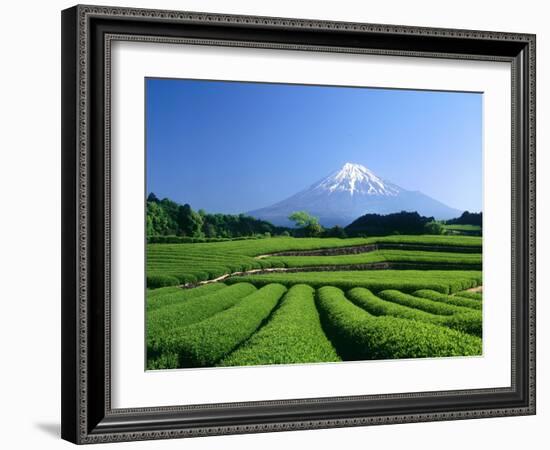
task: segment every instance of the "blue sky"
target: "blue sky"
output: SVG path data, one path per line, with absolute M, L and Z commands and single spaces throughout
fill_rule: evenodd
M 450 206 L 463 210 L 480 211 L 482 207 L 482 94 L 384 89 L 337 87 L 147 78 L 146 83 L 146 121 L 147 191 L 208 212 L 239 213 L 271 205 L 307 187 L 338 169 L 346 162 L 363 164 L 381 177 L 409 190 L 418 190 Z

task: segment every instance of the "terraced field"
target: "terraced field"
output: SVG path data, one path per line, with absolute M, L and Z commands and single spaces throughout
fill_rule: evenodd
M 264 239 L 188 244 L 147 244 L 147 287 L 152 288 L 181 285 L 215 279 L 224 275 L 238 272 L 276 268 L 294 268 L 303 269 L 309 267 L 330 266 L 352 266 L 384 262 L 416 264 L 425 268 L 426 264 L 441 265 L 450 263 L 453 269 L 481 270 L 481 238 L 466 236 L 388 236 L 384 237 L 340 239 L 336 238 L 303 238 L 281 237 Z M 288 254 L 319 252 L 320 251 L 330 254 L 337 252 L 345 255 L 322 257 L 318 255 L 296 256 L 288 256 Z M 315 256 L 315 259 L 303 260 Z
M 383 359 L 465 356 L 481 355 L 482 347 L 481 238 L 467 236 L 390 236 L 381 238 L 340 239 L 276 238 L 197 244 L 152 244 L 148 246 L 147 337 L 147 369 L 304 363 Z

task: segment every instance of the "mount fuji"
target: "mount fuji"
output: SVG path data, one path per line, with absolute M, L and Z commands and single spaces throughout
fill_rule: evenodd
M 312 185 L 308 188 L 282 201 L 267 207 L 248 212 L 250 216 L 267 221 L 280 226 L 289 226 L 293 224 L 287 218 L 293 211 L 306 211 L 310 214 L 319 218 L 320 223 L 326 227 L 337 225 L 345 226 L 366 213 L 387 214 L 403 211 L 417 211 L 420 215 L 440 219 L 448 219 L 457 217 L 463 212 L 450 207 L 418 191 L 408 191 L 389 181 L 383 180 L 363 165 L 351 163 L 345 163 L 342 168 Z

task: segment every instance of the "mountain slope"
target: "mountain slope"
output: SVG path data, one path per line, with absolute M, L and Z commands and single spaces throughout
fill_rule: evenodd
M 360 216 L 369 213 L 386 214 L 403 211 L 415 211 L 424 216 L 433 217 L 437 219 L 446 219 L 459 216 L 461 212 L 442 203 L 418 191 L 408 191 L 386 180 L 380 178 L 366 167 L 359 164 L 346 163 L 342 168 L 304 190 L 282 201 L 270 206 L 246 213 L 260 219 L 266 220 L 276 225 L 285 226 L 292 225 L 288 218 L 293 211 L 303 210 L 319 218 L 321 224 L 327 227 L 336 225 L 345 226 Z

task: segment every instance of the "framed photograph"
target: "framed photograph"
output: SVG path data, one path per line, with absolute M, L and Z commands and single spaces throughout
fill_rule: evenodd
M 535 414 L 535 35 L 91 6 L 76 6 L 62 12 L 62 437 L 78 444 Z

